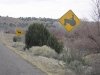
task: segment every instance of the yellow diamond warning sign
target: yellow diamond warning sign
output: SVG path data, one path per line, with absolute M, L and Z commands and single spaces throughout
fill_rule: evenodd
M 20 28 L 16 28 L 16 35 L 19 36 L 23 34 L 23 32 Z
M 71 31 L 75 28 L 76 28 L 76 25 L 77 27 L 80 23 L 80 21 L 78 17 L 74 14 L 72 10 L 70 10 L 62 16 L 59 20 L 59 22 L 63 25 L 66 30 L 70 32 Z

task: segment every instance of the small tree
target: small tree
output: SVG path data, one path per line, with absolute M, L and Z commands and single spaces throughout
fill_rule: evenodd
M 92 0 L 93 6 L 92 18 L 95 22 L 98 27 L 97 26 L 98 30 L 98 34 L 100 37 L 100 0 Z
M 93 41 L 97 46 L 97 50 L 96 50 L 99 54 L 100 50 L 100 42 L 98 38 L 99 36 L 100 38 L 100 0 L 91 0 L 93 4 L 93 10 L 91 16 L 94 21 L 93 25 L 94 23 L 97 27 L 97 33 L 99 34 L 96 35 L 91 32 L 89 28 L 88 26 L 89 34 L 87 37 Z
M 42 25 L 44 24 L 34 23 L 33 24 L 29 26 L 27 33 L 26 31 L 25 40 L 26 48 L 28 49 L 32 47 L 33 46 L 41 46 L 45 45 L 49 46 L 54 49 L 55 49 L 56 52 L 59 53 L 62 51 L 63 47 L 63 45 L 59 43 L 55 37 L 51 34 L 50 33 L 47 29 L 45 29 L 47 28 Z

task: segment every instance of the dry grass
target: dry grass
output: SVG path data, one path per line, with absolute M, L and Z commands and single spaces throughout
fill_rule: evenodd
M 41 47 L 38 47 L 40 46 L 30 48 L 29 51 L 34 55 L 38 56 L 42 56 L 50 58 L 57 58 L 58 55 L 57 54 L 55 51 L 56 50 L 54 50 L 49 47 L 45 45 Z

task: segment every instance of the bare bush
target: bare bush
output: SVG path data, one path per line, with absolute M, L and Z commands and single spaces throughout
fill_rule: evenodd
M 66 65 L 66 70 L 69 69 L 74 73 L 76 74 L 74 75 L 90 75 L 92 70 L 92 66 L 91 68 L 88 64 L 88 62 L 86 62 L 82 55 L 83 54 L 79 51 L 81 50 L 73 49 L 69 49 L 69 48 L 65 50 L 62 54 L 63 54 L 62 57 L 63 61 L 65 61 Z M 67 75 L 67 73 L 65 74 Z
M 58 55 L 57 54 L 53 49 L 45 45 L 41 47 L 37 46 L 32 46 L 34 47 L 30 48 L 31 54 L 35 55 L 36 56 L 42 56 L 50 58 L 57 58 Z

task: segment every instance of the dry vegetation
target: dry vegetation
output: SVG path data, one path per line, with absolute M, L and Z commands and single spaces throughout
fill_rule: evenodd
M 18 22 L 23 23 L 22 27 L 23 25 L 24 27 L 24 23 L 28 23 L 29 24 L 28 22 L 32 23 L 33 22 L 40 22 L 46 24 L 48 24 L 47 27 L 53 35 L 54 34 L 58 39 L 58 40 L 64 43 L 64 51 L 60 54 L 58 55 L 54 50 L 49 47 L 45 46 L 39 47 L 32 47 L 28 52 L 27 50 L 25 51 L 23 50 L 24 44 L 23 38 L 22 36 L 22 41 L 18 42 L 13 42 L 13 38 L 15 35 L 16 34 L 2 33 L 1 37 L 2 35 L 1 39 L 3 39 L 6 44 L 7 45 L 14 48 L 17 52 L 27 59 L 31 60 L 29 61 L 36 65 L 41 69 L 47 73 L 49 73 L 51 75 L 100 75 L 100 71 L 99 73 L 100 67 L 100 48 L 100 36 L 98 34 L 98 27 L 95 22 L 83 21 L 82 19 L 81 24 L 78 28 L 69 33 L 55 20 L 52 23 L 52 20 L 49 20 L 49 21 L 45 19 L 38 19 L 38 20 L 34 18 L 34 20 L 28 20 L 23 18 L 15 19 L 15 20 L 10 18 L 9 17 L 5 19 L 4 17 L 1 17 L 3 21 L 0 21 L 1 28 L 3 26 L 2 23 L 6 22 L 8 22 L 4 25 L 5 27 L 4 29 L 0 29 L 4 31 L 7 29 L 9 30 L 13 29 L 15 27 L 8 25 L 10 24 L 6 24 L 12 22 L 14 22 L 11 24 L 16 24 L 20 23 Z M 25 27 L 27 30 L 28 25 L 26 25 Z M 9 18 L 9 21 L 5 21 Z M 9 26 L 6 27 L 6 25 L 7 25 Z M 10 32 L 13 33 L 13 31 Z M 9 29 L 10 27 L 11 29 Z

